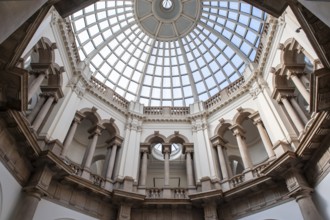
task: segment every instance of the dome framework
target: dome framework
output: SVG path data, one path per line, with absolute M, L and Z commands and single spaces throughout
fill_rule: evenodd
M 72 15 L 71 19 L 81 59 L 88 63 L 94 77 L 129 101 L 137 101 L 147 106 L 186 106 L 198 101 L 205 101 L 242 76 L 247 64 L 253 61 L 256 55 L 266 14 L 262 11 L 246 3 L 234 0 L 220 1 L 206 1 L 194 0 L 178 1 L 174 0 L 166 1 L 133 0 L 131 1 L 100 1 Z

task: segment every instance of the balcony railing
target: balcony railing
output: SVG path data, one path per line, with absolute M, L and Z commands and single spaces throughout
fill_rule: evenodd
M 170 191 L 171 191 L 170 195 L 170 199 L 188 199 L 188 190 L 184 188 L 171 188 Z M 149 199 L 161 199 L 165 198 L 163 193 L 164 189 L 162 188 L 149 188 L 147 189 L 146 190 L 146 198 Z
M 185 116 L 190 114 L 190 110 L 189 107 L 144 107 L 144 113 L 145 115 L 156 116 Z

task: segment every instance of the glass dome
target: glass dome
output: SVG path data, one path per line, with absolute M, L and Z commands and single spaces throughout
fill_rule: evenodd
M 216 0 L 212 1 L 192 0 L 135 0 L 129 1 L 109 0 L 107 1 L 100 1 L 72 15 L 71 19 L 81 59 L 89 63 L 93 76 L 129 101 L 137 101 L 147 106 L 187 106 L 197 101 L 202 101 L 206 100 L 242 76 L 246 66 L 255 59 L 256 53 L 266 16 L 264 12 L 246 3 L 235 0 Z

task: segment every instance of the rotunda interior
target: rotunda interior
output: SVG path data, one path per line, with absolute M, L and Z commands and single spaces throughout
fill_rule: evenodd
M 90 220 L 136 220 L 161 219 L 204 220 L 305 219 L 330 219 L 329 205 L 330 161 L 330 100 L 330 39 L 330 3 L 326 1 L 285 0 L 271 1 L 241 0 L 83 0 L 79 1 L 53 0 L 40 0 L 32 2 L 0 1 L 0 106 L 0 220 L 52 220 L 77 219 Z

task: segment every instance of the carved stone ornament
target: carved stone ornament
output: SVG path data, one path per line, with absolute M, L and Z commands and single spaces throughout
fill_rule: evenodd
M 330 109 L 330 70 L 328 69 L 323 68 L 323 69 L 316 70 L 314 74 L 312 74 L 311 83 L 312 87 L 311 96 L 311 106 L 310 111 L 312 112 L 329 111 Z

